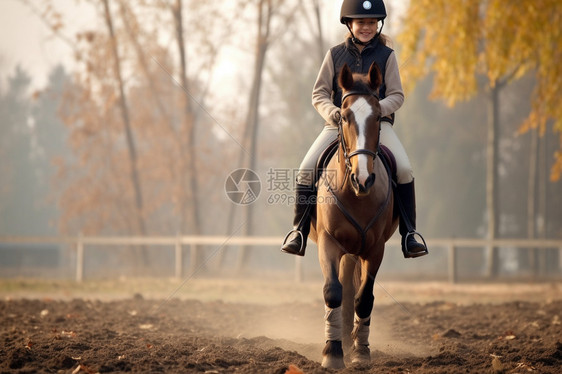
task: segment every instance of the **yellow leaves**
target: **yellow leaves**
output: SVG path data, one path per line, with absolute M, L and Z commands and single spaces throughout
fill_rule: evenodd
M 415 82 L 430 72 L 434 74 L 434 87 L 431 97 L 445 99 L 449 105 L 468 99 L 478 92 L 477 76 L 483 73 L 488 79 L 488 86 L 493 87 L 497 82 L 508 83 L 530 72 L 535 72 L 537 85 L 534 91 L 531 112 L 520 128 L 520 132 L 537 129 L 544 135 L 549 119 L 555 119 L 553 131 L 562 136 L 562 107 L 559 102 L 562 91 L 562 36 L 562 3 L 558 0 L 526 0 L 522 1 L 500 0 L 465 0 L 452 2 L 443 0 L 429 1 L 412 1 L 404 21 L 405 27 L 398 39 L 403 45 L 402 55 L 407 59 L 411 57 L 412 63 L 406 64 L 401 71 L 406 89 L 412 89 Z M 558 180 L 562 172 L 562 157 L 557 153 L 551 176 L 552 180 Z
M 479 35 L 478 1 L 468 0 L 453 2 L 441 0 L 431 2 L 426 0 L 418 2 L 412 2 L 405 21 L 405 30 L 398 38 L 404 45 L 403 55 L 407 56 L 414 55 L 414 62 L 406 65 L 401 72 L 407 89 L 412 86 L 413 80 L 417 80 L 430 71 L 435 74 L 435 87 L 432 97 L 445 97 L 450 105 L 459 100 L 463 100 L 474 94 L 476 89 L 476 81 L 473 73 L 477 70 L 478 57 L 477 51 Z
M 557 151 L 554 156 L 555 160 L 554 164 L 551 170 L 550 180 L 553 182 L 560 180 L 562 176 L 562 153 L 561 151 Z
M 436 85 L 435 96 L 445 98 L 453 103 L 460 99 L 465 99 L 476 93 L 475 75 L 479 73 L 487 74 L 490 82 L 495 82 L 508 75 L 518 78 L 531 69 L 543 65 L 549 68 L 559 62 L 562 39 L 559 28 L 546 26 L 559 24 L 562 11 L 560 3 L 552 0 L 514 2 L 505 0 L 466 0 L 453 2 L 441 0 L 430 2 L 425 0 L 413 2 L 408 10 L 404 30 L 399 39 L 404 47 L 403 52 L 405 56 L 415 55 L 415 63 L 404 66 L 403 73 L 405 77 L 417 79 L 421 78 L 421 72 L 433 71 L 436 75 Z

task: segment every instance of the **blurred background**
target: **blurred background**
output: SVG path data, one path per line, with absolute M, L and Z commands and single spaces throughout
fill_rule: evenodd
M 299 279 L 321 279 L 316 250 L 311 244 L 306 257 L 298 260 L 279 251 L 280 241 L 291 226 L 294 172 L 324 123 L 311 104 L 311 90 L 327 49 L 343 41 L 348 30 L 339 23 L 340 0 L 219 0 L 211 2 L 192 0 L 1 0 L 0 9 L 0 278 L 110 279 L 119 277 L 264 276 L 290 277 L 297 270 Z M 398 111 L 395 128 L 413 163 L 417 189 L 418 227 L 428 242 L 431 256 L 405 261 L 395 240 L 388 247 L 381 273 L 389 279 L 428 280 L 450 279 L 453 265 L 458 279 L 560 279 L 562 272 L 562 106 L 560 100 L 562 89 L 562 3 L 550 0 L 501 0 L 469 2 L 386 0 L 388 16 L 383 31 L 392 38 L 406 91 L 405 105 Z M 456 246 L 453 240 L 486 239 L 486 245 L 476 242 Z M 254 243 L 234 242 L 233 237 L 255 237 Z M 194 237 L 215 237 L 215 242 L 189 241 Z M 247 168 L 256 179 L 234 171 Z

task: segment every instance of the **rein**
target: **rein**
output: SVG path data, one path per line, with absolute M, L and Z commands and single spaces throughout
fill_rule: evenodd
M 380 206 L 375 215 L 369 222 L 365 228 L 360 225 L 345 206 L 329 184 L 327 188 L 335 200 L 337 206 L 348 220 L 357 230 L 361 236 L 361 247 L 358 255 L 364 252 L 366 245 L 366 234 L 372 227 L 380 217 L 389 203 L 392 190 L 392 181 L 390 167 L 382 156 L 380 159 L 384 166 L 388 176 L 388 182 L 387 194 L 384 203 Z M 342 129 L 342 120 L 341 117 L 338 125 L 339 131 L 339 142 L 343 151 L 343 155 L 346 169 L 342 186 L 344 187 L 352 167 L 350 159 L 354 156 L 361 154 L 366 154 L 372 156 L 375 161 L 380 152 L 380 146 L 377 144 L 377 150 L 373 151 L 368 149 L 358 149 L 348 154 L 344 135 Z M 342 104 L 347 97 L 355 95 L 371 95 L 378 99 L 378 95 L 374 92 L 360 91 L 348 91 L 342 98 Z

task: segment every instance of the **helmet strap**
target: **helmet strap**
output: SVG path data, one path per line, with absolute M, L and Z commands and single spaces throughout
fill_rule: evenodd
M 381 19 L 381 27 L 379 31 L 377 33 L 374 38 L 378 38 L 381 35 L 383 27 L 384 27 L 384 19 Z

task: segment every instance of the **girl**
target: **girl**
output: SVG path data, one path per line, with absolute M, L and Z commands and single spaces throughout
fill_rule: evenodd
M 392 151 L 396 159 L 398 185 L 395 191 L 401 206 L 399 230 L 402 237 L 402 250 L 406 259 L 422 256 L 428 253 L 425 245 L 416 241 L 414 234 L 416 225 L 414 181 L 412 168 L 404 148 L 393 130 L 394 114 L 403 104 L 404 98 L 398 66 L 394 51 L 386 45 L 388 39 L 381 33 L 387 13 L 383 0 L 344 0 L 341 8 L 340 22 L 348 27 L 350 33 L 344 42 L 330 49 L 326 55 L 319 72 L 312 94 L 312 104 L 326 121 L 324 128 L 310 148 L 300 166 L 297 176 L 294 226 L 285 239 L 281 250 L 288 253 L 304 256 L 310 225 L 310 211 L 314 207 L 316 194 L 313 175 L 315 166 L 319 156 L 328 145 L 337 138 L 342 94 L 341 89 L 336 82 L 344 63 L 354 72 L 366 74 L 373 61 L 377 63 L 382 75 L 383 81 L 379 94 L 382 114 L 380 141 Z M 379 20 L 382 25 L 378 28 Z

